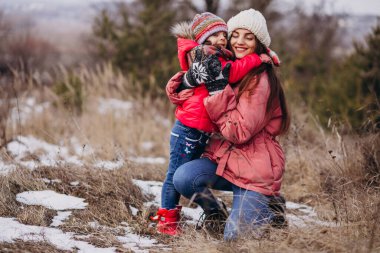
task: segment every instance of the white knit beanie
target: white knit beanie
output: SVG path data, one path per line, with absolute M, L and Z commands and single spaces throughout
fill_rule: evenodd
M 253 9 L 245 10 L 230 18 L 227 23 L 228 29 L 228 37 L 230 38 L 233 31 L 240 28 L 249 30 L 254 34 L 261 43 L 267 47 L 269 47 L 271 40 L 267 27 L 265 18 L 260 12 Z

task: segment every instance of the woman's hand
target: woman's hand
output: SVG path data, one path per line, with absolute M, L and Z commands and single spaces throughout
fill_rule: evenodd
M 259 56 L 262 62 L 262 63 L 273 64 L 273 62 L 270 56 L 266 54 L 262 54 Z
M 281 64 L 281 62 L 278 56 L 275 52 L 276 51 L 274 51 L 269 48 L 267 48 L 267 52 L 271 58 L 272 61 L 275 66 L 279 67 Z

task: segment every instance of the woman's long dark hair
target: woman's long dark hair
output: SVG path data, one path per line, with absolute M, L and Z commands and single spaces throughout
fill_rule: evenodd
M 266 113 L 268 113 L 276 108 L 276 104 L 280 106 L 282 113 L 282 121 L 281 125 L 280 134 L 284 134 L 288 131 L 290 123 L 290 116 L 288 110 L 284 92 L 280 81 L 277 76 L 272 64 L 268 64 L 263 63 L 259 67 L 252 70 L 241 80 L 237 97 L 238 101 L 243 93 L 248 91 L 248 94 L 252 94 L 256 86 L 259 81 L 261 74 L 266 71 L 268 78 L 270 86 L 270 94 L 267 102 L 266 109 Z M 256 44 L 255 53 L 259 54 L 267 54 L 266 48 L 255 36 Z

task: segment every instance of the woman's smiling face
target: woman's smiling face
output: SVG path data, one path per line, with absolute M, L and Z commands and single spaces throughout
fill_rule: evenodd
M 233 31 L 230 40 L 230 44 L 233 51 L 235 55 L 238 59 L 242 58 L 247 55 L 255 52 L 256 45 L 256 41 L 255 36 L 253 33 L 246 29 L 245 29 L 240 28 Z

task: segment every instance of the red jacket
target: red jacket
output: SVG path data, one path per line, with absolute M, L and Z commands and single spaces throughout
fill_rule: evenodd
M 180 122 L 189 127 L 198 129 L 207 132 L 213 132 L 216 130 L 215 126 L 210 119 L 204 106 L 203 101 L 204 98 L 208 97 L 208 92 L 204 84 L 203 84 L 193 89 L 193 95 L 180 103 L 176 103 L 177 107 L 175 113 L 176 117 Z M 241 59 L 233 61 L 231 59 L 233 56 L 231 52 L 226 49 L 222 49 L 223 56 L 220 56 L 219 59 L 223 68 L 227 63 L 231 63 L 231 66 L 229 78 L 229 83 L 235 83 L 239 81 L 252 69 L 261 65 L 262 62 L 260 58 L 257 54 L 251 54 Z M 200 45 L 191 39 L 177 38 L 178 52 L 178 56 L 181 68 L 183 71 L 187 71 L 192 61 L 191 54 L 193 49 Z M 207 54 L 216 51 L 215 46 L 202 45 L 203 52 Z
M 215 123 L 220 133 L 212 135 L 210 140 L 203 155 L 218 164 L 216 174 L 226 179 L 236 185 L 242 188 L 259 192 L 266 195 L 278 195 L 280 190 L 285 166 L 285 159 L 283 151 L 281 147 L 275 138 L 279 133 L 282 121 L 282 112 L 278 100 L 275 100 L 269 113 L 266 113 L 266 107 L 270 91 L 269 81 L 266 73 L 263 73 L 253 92 L 249 92 L 241 95 L 239 101 L 235 100 L 238 89 L 238 85 L 233 88 L 228 85 L 223 91 L 212 96 L 207 97 L 204 101 L 205 107 L 213 123 Z M 175 90 L 181 82 L 183 71 L 174 76 L 168 83 L 169 90 Z M 174 100 L 178 101 L 182 99 L 186 99 L 190 94 L 186 92 L 177 94 L 175 93 L 170 94 Z

